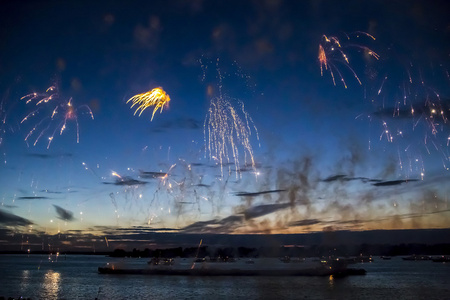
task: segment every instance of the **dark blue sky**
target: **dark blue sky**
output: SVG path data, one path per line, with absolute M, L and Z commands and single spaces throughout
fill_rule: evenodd
M 58 1 L 9 1 L 3 5 L 0 20 L 0 62 L 1 114 L 0 223 L 4 232 L 27 230 L 33 234 L 75 231 L 104 235 L 106 228 L 144 226 L 152 230 L 161 228 L 190 233 L 293 233 L 336 229 L 366 230 L 371 229 L 448 228 L 449 106 L 449 82 L 450 26 L 447 1 L 370 1 L 199 1 L 76 1 L 69 3 Z M 228 154 L 230 164 L 220 165 L 207 150 L 210 141 L 205 132 L 219 132 L 208 125 L 208 111 L 218 100 L 227 100 L 248 127 L 239 125 L 252 135 L 240 142 L 234 131 L 225 131 L 228 139 L 222 144 L 231 149 L 234 141 L 238 155 Z M 170 105 L 150 121 L 153 108 L 148 108 L 138 118 L 127 99 L 160 86 L 171 96 Z M 49 86 L 56 86 L 59 97 L 37 106 L 34 100 L 27 104 L 24 96 L 34 92 L 44 94 Z M 62 134 L 60 126 L 70 97 L 79 126 L 79 143 L 75 118 L 69 118 Z M 327 49 L 328 67 L 321 76 L 318 55 L 319 44 Z M 251 155 L 255 161 L 255 166 L 243 169 Z M 48 150 L 48 136 L 56 132 Z M 21 122 L 28 114 L 37 109 L 36 114 Z M 57 106 L 59 115 L 50 118 Z M 24 141 L 34 126 L 36 131 Z M 378 61 L 369 51 L 380 55 Z M 334 86 L 330 69 L 337 81 Z

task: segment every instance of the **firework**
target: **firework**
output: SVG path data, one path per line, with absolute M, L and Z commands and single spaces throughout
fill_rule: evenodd
M 153 120 L 154 115 L 159 108 L 161 108 L 161 113 L 165 105 L 168 106 L 170 99 L 169 95 L 160 87 L 157 87 L 148 92 L 136 95 L 129 99 L 127 103 L 131 101 L 133 103 L 131 107 L 132 109 L 135 105 L 139 105 L 134 114 L 135 115 L 140 110 L 139 117 L 146 108 L 154 106 L 154 109 L 152 114 L 151 121 Z
M 175 193 L 175 189 L 180 189 L 181 191 L 184 187 L 184 185 L 185 179 L 179 182 L 175 181 L 172 177 L 172 173 L 173 169 L 178 165 L 176 164 L 172 164 L 174 165 L 171 165 L 167 172 L 163 173 L 164 172 L 160 172 L 161 176 L 158 177 L 160 180 L 156 189 L 153 196 L 152 203 L 157 199 L 159 193 L 164 189 L 167 194 L 168 195 L 175 197 L 173 198 L 178 198 Z M 183 193 L 180 193 L 181 197 L 184 197 Z
M 449 92 L 445 71 L 441 75 L 433 69 L 424 68 L 414 64 L 403 57 L 403 53 L 397 54 L 395 52 L 389 55 L 395 59 L 386 61 L 386 69 L 384 74 L 374 79 L 375 86 L 373 86 L 369 95 L 370 99 L 370 108 L 376 110 L 372 113 L 380 122 L 380 141 L 384 136 L 386 141 L 395 145 L 399 164 L 399 169 L 407 172 L 407 176 L 415 173 L 422 178 L 425 176 L 425 167 L 432 161 L 440 161 L 445 171 L 449 169 L 448 143 L 450 134 L 449 126 L 450 99 L 441 96 L 441 92 L 445 94 Z
M 11 88 L 8 88 L 3 94 L 0 99 L 0 147 L 1 147 L 8 132 L 9 133 L 13 133 L 18 130 L 16 122 L 11 122 L 15 116 L 14 109 L 17 105 L 17 101 L 10 97 L 11 92 Z M 6 156 L 6 152 L 3 152 L 3 155 Z M 6 160 L 3 161 L 6 163 Z
M 82 105 L 78 107 L 75 107 L 72 102 L 72 97 L 67 100 L 63 100 L 59 94 L 56 87 L 52 86 L 47 89 L 45 93 L 31 93 L 21 98 L 21 100 L 26 100 L 26 104 L 29 104 L 36 100 L 35 108 L 22 119 L 21 124 L 37 115 L 51 111 L 51 113 L 46 115 L 35 124 L 25 137 L 26 143 L 32 136 L 36 136 L 33 145 L 34 147 L 45 134 L 48 131 L 52 132 L 48 138 L 47 150 L 49 148 L 54 138 L 55 134 L 59 131 L 59 134 L 62 135 L 66 128 L 68 121 L 73 121 L 76 123 L 77 133 L 77 143 L 79 143 L 79 128 L 78 117 L 80 113 L 87 113 L 91 119 L 94 119 L 93 113 L 88 105 Z M 48 110 L 48 106 L 52 106 L 52 110 Z
M 221 173 L 223 176 L 223 168 L 226 164 L 231 172 L 230 166 L 234 163 L 237 178 L 241 169 L 240 166 L 239 157 L 243 155 L 238 151 L 241 147 L 244 149 L 243 153 L 245 161 L 245 165 L 250 165 L 255 169 L 255 163 L 252 146 L 250 140 L 253 128 L 255 131 L 257 139 L 259 140 L 257 129 L 248 113 L 245 111 L 243 102 L 238 101 L 238 110 L 232 105 L 231 101 L 224 97 L 220 96 L 212 99 L 210 105 L 204 124 L 204 135 L 206 147 L 206 153 L 209 153 L 209 158 L 217 161 L 221 168 Z
M 349 47 L 357 48 L 364 51 L 368 55 L 378 60 L 379 59 L 379 55 L 367 47 L 362 45 L 354 44 L 346 44 L 342 46 L 338 38 L 334 36 L 328 37 L 324 34 L 319 45 L 318 56 L 321 74 L 323 77 L 324 70 L 328 70 L 332 78 L 333 84 L 336 85 L 336 81 L 335 74 L 336 73 L 338 78 L 342 83 L 345 88 L 347 88 L 347 85 L 343 76 L 341 72 L 337 66 L 337 63 L 344 65 L 353 75 L 360 85 L 362 84 L 358 76 L 354 70 L 350 65 L 350 63 L 346 53 L 344 52 L 344 48 L 351 48 Z M 375 39 L 374 37 L 367 33 L 361 32 L 356 32 L 354 33 L 358 38 L 361 34 L 369 37 Z M 350 36 L 346 34 L 347 39 L 350 40 Z
M 5 106 L 5 102 L 3 98 L 0 102 L 0 146 L 2 145 L 3 141 L 3 137 L 6 132 L 6 127 L 7 127 L 6 123 L 7 117 L 7 112 Z

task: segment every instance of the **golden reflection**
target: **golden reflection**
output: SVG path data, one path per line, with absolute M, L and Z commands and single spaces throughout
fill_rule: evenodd
M 20 290 L 26 290 L 26 289 L 28 286 L 30 278 L 30 271 L 28 270 L 23 270 L 22 272 L 20 288 L 22 289 Z
M 52 270 L 48 270 L 46 274 L 44 276 L 44 282 L 43 284 L 44 294 L 48 297 L 57 299 L 58 293 L 60 289 L 61 274 Z
M 330 275 L 328 279 L 329 279 L 329 286 L 331 289 L 334 288 L 334 279 L 333 275 Z

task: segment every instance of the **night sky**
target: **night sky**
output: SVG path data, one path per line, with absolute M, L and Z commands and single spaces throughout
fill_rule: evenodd
M 157 239 L 145 237 L 145 233 L 198 234 L 278 234 L 349 230 L 450 228 L 450 164 L 450 29 L 448 1 L 225 1 L 8 1 L 2 4 L 0 20 L 0 154 L 0 248 L 13 247 L 40 249 L 55 243 L 75 248 L 100 241 L 109 247 L 118 247 L 128 240 L 140 238 L 146 246 L 158 244 Z M 171 100 L 152 116 L 154 107 L 148 107 L 139 116 L 129 98 L 161 86 Z M 54 236 L 50 243 L 42 237 Z

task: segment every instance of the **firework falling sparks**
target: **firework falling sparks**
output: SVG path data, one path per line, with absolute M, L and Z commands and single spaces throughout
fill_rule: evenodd
M 47 148 L 48 150 L 57 132 L 62 135 L 66 128 L 68 121 L 73 121 L 76 123 L 77 135 L 77 143 L 79 143 L 79 127 L 78 118 L 79 114 L 88 114 L 91 119 L 94 119 L 93 113 L 88 105 L 83 105 L 75 107 L 72 102 L 72 98 L 66 101 L 61 98 L 56 87 L 52 86 L 47 89 L 45 93 L 31 93 L 21 98 L 21 100 L 26 100 L 26 104 L 32 104 L 35 102 L 37 103 L 33 106 L 37 107 L 29 113 L 22 119 L 21 124 L 30 119 L 41 114 L 45 114 L 45 116 L 38 121 L 28 133 L 25 138 L 26 143 L 32 137 L 36 137 L 33 143 L 34 147 L 38 142 L 48 131 L 51 132 L 48 141 Z M 49 105 L 53 109 L 48 110 Z
M 449 170 L 450 155 L 448 153 L 450 130 L 449 125 L 450 99 L 440 96 L 448 91 L 448 83 L 446 79 L 446 71 L 442 72 L 438 69 L 428 69 L 412 63 L 403 57 L 403 53 L 396 56 L 394 52 L 395 61 L 386 61 L 387 68 L 381 76 L 374 81 L 375 85 L 370 92 L 369 97 L 371 109 L 376 111 L 372 115 L 380 120 L 380 139 L 395 145 L 397 149 L 399 169 L 405 171 L 408 175 L 416 173 L 423 179 L 427 162 L 439 159 L 444 169 Z
M 159 180 L 157 188 L 156 188 L 151 201 L 151 206 L 155 205 L 160 208 L 161 212 L 169 203 L 162 205 L 159 200 L 159 194 L 164 191 L 167 196 L 174 199 L 175 202 L 183 201 L 186 191 L 186 177 L 179 181 L 172 178 L 173 174 L 172 173 L 177 165 L 176 163 L 170 166 L 167 172 L 163 173 L 163 172 L 157 177 Z M 183 171 L 187 171 L 190 169 L 190 166 L 186 166 L 181 160 L 179 166 L 182 166 Z M 169 206 L 166 210 L 170 213 L 171 210 Z M 183 172 L 185 177 L 187 174 Z
M 252 146 L 250 140 L 253 128 L 256 134 L 257 139 L 259 140 L 257 129 L 248 113 L 245 111 L 243 102 L 238 101 L 238 110 L 233 106 L 230 100 L 222 96 L 211 99 L 210 106 L 204 124 L 204 133 L 206 148 L 206 153 L 209 154 L 210 159 L 217 161 L 221 168 L 221 173 L 223 177 L 223 166 L 228 164 L 229 174 L 231 171 L 230 163 L 233 163 L 235 167 L 236 177 L 240 177 L 240 163 L 239 158 L 243 155 L 239 152 L 241 146 L 244 150 L 243 153 L 245 165 L 250 165 L 255 170 L 255 163 Z
M 0 146 L 2 145 L 3 141 L 3 136 L 4 136 L 6 132 L 7 122 L 7 115 L 6 102 L 4 97 L 0 102 Z
M 360 85 L 362 84 L 357 74 L 351 66 L 347 55 L 344 51 L 345 48 L 356 48 L 363 51 L 368 55 L 378 60 L 379 59 L 379 55 L 367 47 L 359 44 L 346 44 L 342 46 L 338 38 L 334 36 L 329 37 L 323 34 L 319 45 L 318 56 L 321 74 L 322 77 L 325 69 L 325 71 L 329 71 L 334 85 L 336 86 L 336 78 L 335 73 L 337 74 L 337 78 L 341 81 L 344 87 L 347 88 L 346 82 L 342 74 L 337 65 L 338 63 L 345 66 L 353 75 Z M 373 36 L 367 33 L 361 32 L 356 32 L 350 35 L 357 35 L 356 37 L 363 35 L 375 40 Z M 350 36 L 346 34 L 347 40 L 350 40 Z
M 136 105 L 139 105 L 135 111 L 134 116 L 140 110 L 139 117 L 146 108 L 154 106 L 154 107 L 151 119 L 152 122 L 154 115 L 159 108 L 161 108 L 161 113 L 164 107 L 164 106 L 168 106 L 170 99 L 169 95 L 160 87 L 157 87 L 148 92 L 136 95 L 129 99 L 127 103 L 131 101 L 132 103 L 131 109 Z

